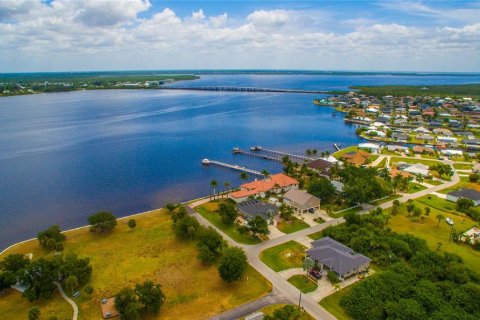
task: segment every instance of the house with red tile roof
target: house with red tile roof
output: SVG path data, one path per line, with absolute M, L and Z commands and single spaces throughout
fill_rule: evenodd
M 246 200 L 251 196 L 258 196 L 265 197 L 266 193 L 269 192 L 276 193 L 285 192 L 291 189 L 298 189 L 299 182 L 297 180 L 282 173 L 272 175 L 267 178 L 263 180 L 258 180 L 247 183 L 241 185 L 240 190 L 229 193 L 229 198 L 234 200 L 236 203 Z

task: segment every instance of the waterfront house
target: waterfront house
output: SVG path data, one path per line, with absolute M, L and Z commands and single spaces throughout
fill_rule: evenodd
M 237 209 L 239 214 L 247 221 L 253 219 L 258 216 L 266 220 L 269 224 L 272 223 L 272 219 L 277 215 L 278 211 L 277 206 L 270 203 L 261 201 L 256 199 L 250 199 L 241 202 L 237 204 Z
M 371 154 L 363 150 L 358 150 L 360 151 L 346 153 L 340 156 L 341 159 L 346 162 L 350 164 L 352 164 L 358 166 L 362 165 L 366 163 L 370 155 Z
M 450 156 L 462 156 L 463 154 L 464 153 L 460 150 L 450 149 L 444 149 L 446 150 L 441 150 L 440 152 L 445 155 Z
M 360 149 L 364 149 L 373 151 L 374 152 L 378 152 L 380 149 L 380 145 L 378 144 L 372 143 L 366 142 L 368 143 L 359 143 L 358 146 Z
M 312 242 L 312 248 L 306 251 L 306 254 L 319 265 L 321 271 L 325 273 L 329 271 L 335 272 L 338 276 L 339 280 L 343 280 L 349 277 L 368 270 L 371 259 L 359 253 L 354 252 L 352 249 L 329 237 L 325 237 Z
M 434 149 L 433 149 L 429 147 L 418 145 L 417 145 L 412 148 L 412 151 L 417 154 L 425 154 L 423 153 L 433 154 L 435 153 Z
M 449 130 L 444 128 L 435 128 L 434 130 L 433 128 L 433 133 L 437 135 L 440 135 L 450 137 L 453 135 L 452 131 Z
M 267 192 L 276 193 L 285 192 L 293 188 L 294 189 L 298 188 L 299 182 L 295 179 L 288 176 L 282 173 L 278 174 L 272 175 L 265 179 L 253 181 L 245 184 L 241 185 L 240 190 L 229 193 L 229 197 L 233 200 L 238 203 L 246 200 L 251 197 L 257 197 L 255 196 L 265 197 Z
M 408 147 L 397 145 L 386 145 L 385 148 L 389 151 L 406 152 L 408 152 Z
M 480 192 L 473 189 L 472 189 L 464 188 L 466 189 L 461 189 L 449 192 L 446 196 L 446 199 L 453 202 L 457 202 L 458 200 L 462 198 L 472 200 L 475 206 L 478 206 L 480 203 Z
M 322 159 L 319 159 L 315 160 L 306 164 L 306 166 L 320 173 L 320 174 L 330 176 L 330 169 L 332 165 L 332 163 L 326 160 Z
M 292 208 L 295 212 L 300 213 L 314 213 L 320 209 L 320 204 L 321 200 L 317 197 L 306 192 L 307 191 L 296 189 L 291 189 L 285 193 L 284 198 L 284 204 Z
M 423 164 L 419 163 L 411 165 L 409 165 L 402 167 L 401 170 L 410 173 L 414 175 L 418 175 L 427 176 L 429 175 L 429 167 Z
M 399 141 L 407 141 L 409 139 L 409 135 L 404 133 L 397 132 L 393 132 L 391 136 L 391 138 L 396 140 Z
M 457 138 L 449 136 L 438 136 L 437 139 L 437 141 L 448 143 L 455 143 L 457 142 Z

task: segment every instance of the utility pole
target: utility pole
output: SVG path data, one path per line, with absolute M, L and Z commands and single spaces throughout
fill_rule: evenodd
M 302 293 L 300 292 L 299 296 L 299 300 L 298 307 L 301 308 L 301 303 Z

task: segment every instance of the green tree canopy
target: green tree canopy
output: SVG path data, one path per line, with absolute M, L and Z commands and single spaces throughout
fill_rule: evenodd
M 336 190 L 333 184 L 326 178 L 321 177 L 319 178 L 312 178 L 309 182 L 307 186 L 307 191 L 311 194 L 321 199 L 322 203 L 328 204 L 332 202 L 335 198 Z
M 40 232 L 37 234 L 37 238 L 41 246 L 49 249 L 52 250 L 56 249 L 57 245 L 57 243 L 61 243 L 62 242 L 66 239 L 65 235 L 61 233 L 61 228 L 57 225 L 52 225 L 52 226 L 45 230 Z
M 255 236 L 259 234 L 264 235 L 270 234 L 269 233 L 268 224 L 266 220 L 259 216 L 255 216 L 254 218 L 249 220 L 247 226 L 249 231 Z
M 95 214 L 88 217 L 88 221 L 90 225 L 90 231 L 95 232 L 105 232 L 112 231 L 115 227 L 117 224 L 116 218 L 113 214 L 113 213 L 105 211 L 100 211 Z
M 233 224 L 235 221 L 238 215 L 238 213 L 235 207 L 235 205 L 229 202 L 223 202 L 219 204 L 218 211 L 219 216 L 220 215 L 221 219 L 224 224 Z
M 219 263 L 218 270 L 220 277 L 225 281 L 229 283 L 240 279 L 243 274 L 246 270 L 248 264 L 246 255 L 243 249 L 236 247 L 230 247 L 225 249 Z

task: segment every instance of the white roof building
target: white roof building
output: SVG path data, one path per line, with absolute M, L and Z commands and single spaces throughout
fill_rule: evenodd
M 378 152 L 380 148 L 380 145 L 373 143 L 359 143 L 358 146 L 359 148 L 366 149 L 370 149 Z
M 419 127 L 413 130 L 416 132 L 427 133 L 431 132 L 429 130 L 423 127 Z
M 457 142 L 457 138 L 453 137 L 442 136 L 438 136 L 437 139 L 437 141 L 447 142 L 451 142 L 455 143 Z
M 459 156 L 463 155 L 463 152 L 460 150 L 447 149 L 445 150 L 441 150 L 441 153 L 445 155 L 459 155 Z
M 419 174 L 423 176 L 428 176 L 429 174 L 429 167 L 423 164 L 419 163 L 412 165 L 405 168 L 403 171 L 408 172 L 412 174 L 417 175 Z

